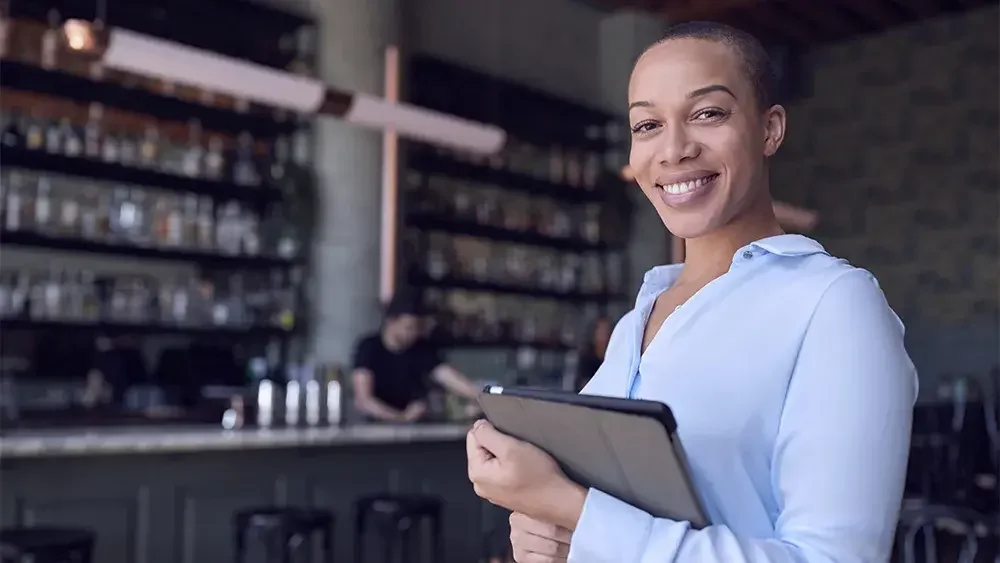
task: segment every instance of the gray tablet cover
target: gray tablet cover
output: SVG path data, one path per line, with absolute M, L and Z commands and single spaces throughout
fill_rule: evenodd
M 660 421 L 648 416 L 605 410 L 586 406 L 484 392 L 480 397 L 480 404 L 488 420 L 501 432 L 533 444 L 553 456 L 571 479 L 584 486 L 593 487 L 658 517 L 690 522 L 693 527 L 702 528 L 710 524 L 692 487 L 683 450 L 678 439 L 670 434 Z

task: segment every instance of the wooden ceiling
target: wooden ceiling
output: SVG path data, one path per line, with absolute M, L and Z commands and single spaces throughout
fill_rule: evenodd
M 589 0 L 590 5 L 597 4 L 608 10 L 632 8 L 662 14 L 670 22 L 705 20 L 724 22 L 752 33 L 765 43 L 810 46 L 844 40 L 857 36 L 881 32 L 890 28 L 925 19 L 999 3 L 997 0 Z

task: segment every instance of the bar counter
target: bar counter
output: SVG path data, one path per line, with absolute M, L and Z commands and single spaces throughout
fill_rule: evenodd
M 39 430 L 22 430 L 0 437 L 0 460 L 36 457 L 123 454 L 200 452 L 278 448 L 304 448 L 347 445 L 404 444 L 463 440 L 470 424 L 423 424 L 410 426 L 396 425 L 368 425 L 341 427 L 317 427 L 225 430 L 218 427 L 195 426 L 189 427 L 159 428 L 154 427 Z
M 468 423 L 404 426 L 371 426 L 224 430 L 216 426 L 22 430 L 0 437 L 0 520 L 3 526 L 42 524 L 81 526 L 93 529 L 98 537 L 95 560 L 104 563 L 214 563 L 233 560 L 233 515 L 238 509 L 264 505 L 312 506 L 330 509 L 336 517 L 336 561 L 351 561 L 355 539 L 353 503 L 360 496 L 390 492 L 434 494 L 444 499 L 445 563 L 480 559 L 483 532 L 493 511 L 475 496 L 467 479 L 464 439 Z

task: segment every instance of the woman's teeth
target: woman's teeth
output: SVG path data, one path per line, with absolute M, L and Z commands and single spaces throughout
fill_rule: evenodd
M 671 194 L 683 194 L 703 186 L 715 179 L 719 175 L 715 174 L 694 180 L 664 185 L 660 186 L 663 190 Z

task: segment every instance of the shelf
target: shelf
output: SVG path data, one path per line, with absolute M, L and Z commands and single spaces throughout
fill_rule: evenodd
M 0 60 L 0 74 L 3 78 L 3 88 L 33 92 L 50 95 L 85 103 L 96 102 L 126 111 L 153 116 L 161 119 L 184 123 L 196 118 L 205 130 L 236 134 L 245 131 L 257 138 L 270 138 L 296 130 L 299 126 L 294 120 L 278 121 L 260 113 L 240 113 L 204 105 L 150 92 L 139 88 L 131 88 L 108 82 L 100 82 L 58 71 L 51 71 L 15 61 Z
M 407 224 L 423 231 L 436 231 L 449 233 L 455 235 L 462 235 L 498 241 L 549 248 L 560 250 L 576 252 L 599 252 L 608 250 L 608 246 L 603 243 L 594 243 L 578 238 L 561 238 L 525 231 L 519 231 L 488 225 L 483 225 L 472 221 L 440 216 L 421 214 L 408 216 Z
M 551 182 L 502 170 L 493 169 L 488 167 L 475 165 L 432 154 L 424 153 L 410 156 L 410 168 L 428 174 L 438 174 L 469 181 L 495 185 L 502 188 L 574 203 L 599 202 L 603 200 L 603 194 L 596 190 L 589 190 Z
M 82 158 L 77 158 L 16 147 L 2 146 L 0 150 L 0 161 L 4 167 L 12 167 L 95 179 L 109 182 L 159 188 L 178 192 L 205 195 L 221 200 L 230 199 L 257 203 L 279 200 L 282 192 L 270 187 L 246 187 L 230 183 L 190 178 Z
M 277 267 L 290 267 L 298 263 L 294 260 L 257 256 L 231 256 L 192 250 L 134 246 L 125 244 L 113 244 L 66 237 L 52 237 L 31 232 L 0 230 L 0 247 L 14 246 L 109 255 L 169 261 L 191 262 L 211 268 L 262 269 Z
M 25 331 L 86 331 L 110 335 L 124 335 L 128 334 L 141 335 L 157 334 L 162 335 L 182 335 L 206 337 L 212 336 L 229 337 L 276 337 L 293 335 L 294 330 L 286 330 L 275 327 L 260 327 L 240 328 L 208 326 L 204 327 L 178 326 L 149 323 L 136 324 L 100 321 L 92 323 L 77 321 L 59 321 L 20 319 L 0 319 L 0 331 L 20 330 Z
M 434 345 L 444 348 L 453 349 L 507 349 L 516 350 L 522 348 L 530 348 L 538 350 L 565 351 L 572 349 L 572 346 L 558 343 L 525 342 L 505 338 L 487 341 L 468 338 L 440 338 L 433 341 Z
M 576 292 L 567 292 L 508 284 L 504 284 L 456 278 L 447 278 L 435 280 L 423 275 L 415 275 L 410 278 L 410 284 L 416 287 L 461 290 L 518 295 L 535 298 L 577 302 L 605 302 L 613 297 L 605 293 L 595 294 Z

